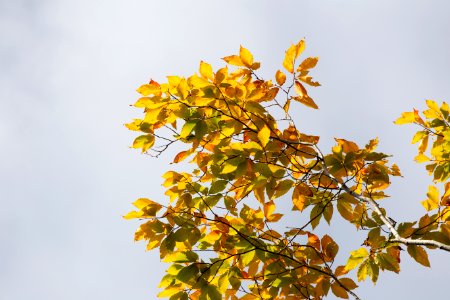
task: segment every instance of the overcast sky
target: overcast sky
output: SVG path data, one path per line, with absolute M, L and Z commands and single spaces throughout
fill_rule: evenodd
M 140 111 L 129 106 L 137 99 L 136 87 L 152 78 L 161 82 L 165 75 L 189 75 L 197 70 L 199 61 L 203 59 L 218 67 L 224 65 L 218 58 L 238 52 L 240 43 L 250 49 L 262 65 L 261 73 L 267 78 L 280 68 L 285 48 L 304 37 L 307 41 L 307 55 L 321 56 L 314 74 L 323 86 L 310 92 L 321 109 L 316 112 L 296 105 L 296 118 L 305 132 L 322 136 L 320 145 L 327 150 L 335 136 L 363 143 L 376 136 L 380 137 L 380 150 L 392 154 L 405 176 L 390 189 L 391 198 L 383 203 L 398 221 L 414 220 L 425 212 L 420 205 L 430 181 L 422 167 L 413 162 L 415 147 L 409 144 L 414 128 L 396 126 L 391 122 L 403 111 L 424 108 L 424 99 L 446 100 L 450 94 L 450 17 L 450 1 L 337 1 L 200 1 L 0 0 L 0 202 L 0 300 L 44 299 L 102 299 L 156 299 L 157 286 L 166 266 L 160 262 L 156 252 L 145 253 L 143 243 L 133 243 L 133 234 L 139 222 L 125 221 L 120 217 L 132 209 L 131 202 L 142 196 L 165 202 L 160 177 L 168 167 L 169 156 L 152 159 L 128 148 L 136 134 L 125 129 L 122 124 L 142 115 Z M 403 252 L 401 274 L 382 273 L 375 288 L 370 282 L 362 283 L 358 291 L 363 299 L 441 299 L 447 295 L 450 258 L 448 253 L 430 252 L 431 270 L 416 264 Z M 335 227 L 330 229 L 346 249 L 358 249 L 360 242 L 350 238 L 354 231 Z M 349 255 L 342 250 L 344 259 Z

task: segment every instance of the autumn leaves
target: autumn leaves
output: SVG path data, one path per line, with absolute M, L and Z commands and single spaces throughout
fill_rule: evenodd
M 162 260 L 170 265 L 159 286 L 164 290 L 158 296 L 178 300 L 228 299 L 232 300 L 273 299 L 319 299 L 331 293 L 340 298 L 357 297 L 353 290 L 358 286 L 345 274 L 356 268 L 358 281 L 370 277 L 375 283 L 380 270 L 399 272 L 400 253 L 397 244 L 426 239 L 450 245 L 449 214 L 450 185 L 446 184 L 443 197 L 431 186 L 423 206 L 434 214 L 424 216 L 417 222 L 405 222 L 394 225 L 385 223 L 387 214 L 375 202 L 388 196 L 383 192 L 391 183 L 391 176 L 401 176 L 398 167 L 388 162 L 388 155 L 376 151 L 377 139 L 370 140 L 363 148 L 346 139 L 337 139 L 330 153 L 322 154 L 317 145 L 320 137 L 300 132 L 289 114 L 292 100 L 315 109 L 319 108 L 309 95 L 306 86 L 320 86 L 309 74 L 319 60 L 315 56 L 296 62 L 306 47 L 303 40 L 287 49 L 282 64 L 284 69 L 275 71 L 274 80 L 264 80 L 256 73 L 260 66 L 249 50 L 241 46 L 238 54 L 223 57 L 227 65 L 214 72 L 211 64 L 201 61 L 198 72 L 188 77 L 168 76 L 166 82 L 160 84 L 153 80 L 137 88 L 141 96 L 133 106 L 144 110 L 144 116 L 125 125 L 131 130 L 141 132 L 131 146 L 156 157 L 172 146 L 177 146 L 172 163 L 190 162 L 181 171 L 169 170 L 163 175 L 168 201 L 164 202 L 141 198 L 133 203 L 137 210 L 126 214 L 125 219 L 145 219 L 135 234 L 135 240 L 146 240 L 148 250 L 158 248 Z M 427 120 L 423 120 L 416 111 L 403 114 L 397 123 L 416 123 L 424 128 L 412 140 L 420 143 L 418 161 L 429 162 L 427 168 L 438 182 L 449 178 L 450 133 L 448 122 L 449 107 L 444 103 L 440 108 L 433 102 L 427 102 L 429 109 L 425 114 Z M 346 265 L 339 265 L 335 260 L 339 247 L 328 233 L 320 237 L 313 232 L 322 221 L 330 224 L 333 217 L 339 216 L 359 229 L 367 230 L 368 234 L 361 248 L 351 253 Z M 287 230 L 275 230 L 273 224 L 283 219 L 282 201 L 288 201 L 295 213 L 301 214 L 303 223 L 296 222 Z M 407 244 L 409 254 L 422 265 L 429 265 L 425 249 L 419 245 Z M 425 152 L 430 140 L 434 140 L 430 155 Z

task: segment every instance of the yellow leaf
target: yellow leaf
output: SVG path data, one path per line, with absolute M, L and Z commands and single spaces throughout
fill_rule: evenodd
M 255 251 L 249 251 L 244 254 L 240 255 L 241 261 L 244 267 L 248 266 L 253 259 L 254 259 L 255 255 Z
M 141 125 L 143 121 L 140 119 L 134 119 L 134 121 L 130 123 L 125 124 L 125 128 L 126 126 L 129 130 L 136 131 L 140 131 L 140 125 Z
M 182 79 L 181 77 L 177 76 L 167 76 L 169 86 L 171 87 L 169 88 L 176 88 Z
M 180 94 L 183 99 L 186 99 L 188 97 L 189 93 L 189 87 L 186 80 L 184 79 L 185 78 L 181 79 L 177 87 L 177 90 L 179 94 Z
M 365 280 L 367 276 L 369 271 L 368 270 L 369 266 L 367 261 L 366 259 L 360 266 L 357 271 L 357 277 L 358 281 L 361 281 Z
M 167 288 L 166 288 L 157 295 L 158 298 L 167 298 L 183 290 L 181 287 L 169 287 Z
M 145 198 L 139 198 L 134 202 L 132 203 L 136 208 L 141 209 L 145 207 L 150 204 L 157 204 L 157 203 L 149 199 Z
M 137 90 L 140 94 L 144 96 L 148 96 L 152 94 L 156 96 L 160 96 L 162 94 L 160 85 L 156 82 L 152 80 L 151 80 L 149 84 L 145 84 L 140 86 Z
M 433 202 L 437 204 L 439 201 L 439 193 L 438 189 L 434 186 L 429 186 L 428 193 L 427 192 L 427 197 Z
M 140 212 L 134 211 L 132 211 L 128 213 L 124 216 L 122 217 L 127 220 L 138 218 L 141 218 L 143 216 L 143 212 L 139 211 Z
M 221 172 L 221 174 L 228 174 L 234 172 L 237 168 L 238 166 L 237 165 L 233 165 L 228 163 L 225 163 Z
M 431 109 L 439 113 L 440 113 L 440 110 L 438 105 L 435 101 L 431 100 L 426 100 L 426 105 Z
M 258 138 L 261 143 L 263 147 L 265 147 L 269 141 L 271 132 L 268 126 L 267 125 L 263 125 L 265 126 L 259 130 L 258 135 L 257 133 Z
M 429 134 L 425 131 L 419 131 L 417 132 L 416 132 L 412 139 L 411 143 L 414 144 L 418 142 L 423 139 L 426 135 L 427 135 Z
M 438 208 L 439 204 L 439 193 L 438 189 L 434 186 L 429 186 L 427 197 L 429 198 L 421 202 L 422 206 L 428 211 L 434 210 L 434 209 Z
M 285 83 L 286 80 L 286 76 L 282 71 L 278 70 L 275 75 L 276 80 L 277 84 L 281 86 Z
M 403 112 L 401 116 L 395 121 L 394 122 L 394 123 L 399 125 L 404 124 L 414 123 L 415 121 L 415 116 L 414 112 Z
M 428 134 L 421 140 L 421 144 L 420 142 L 418 149 L 419 153 L 424 153 L 426 150 L 428 146 L 429 135 Z
M 207 79 L 209 80 L 213 80 L 213 71 L 211 65 L 205 62 L 201 61 L 199 70 L 202 77 Z
M 414 160 L 419 163 L 421 163 L 426 162 L 430 160 L 428 157 L 421 153 L 415 157 Z
M 294 66 L 295 60 L 303 51 L 305 47 L 305 45 L 304 40 L 301 40 L 298 44 L 294 45 L 294 44 L 289 47 L 287 51 L 286 49 L 285 57 L 283 61 L 283 67 L 290 73 L 294 73 Z
M 239 56 L 243 64 L 248 67 L 251 68 L 253 64 L 253 56 L 249 50 L 241 46 L 240 47 L 240 52 Z
M 197 124 L 197 121 L 189 121 L 184 124 L 182 129 L 180 133 L 180 138 L 185 138 L 189 136 L 194 129 Z
M 285 57 L 283 61 L 283 66 L 289 73 L 293 73 L 294 71 L 294 67 L 296 51 L 296 45 L 291 45 L 291 46 L 287 51 L 286 49 Z
M 245 65 L 242 61 L 240 57 L 236 55 L 230 55 L 232 56 L 227 56 L 222 58 L 224 61 L 231 65 L 238 66 L 245 66 Z
M 358 250 L 352 251 L 350 256 L 345 267 L 346 270 L 351 270 L 358 266 L 363 260 L 369 256 L 367 249 L 361 247 Z
M 188 78 L 188 84 L 194 88 L 201 88 L 212 85 L 211 84 L 208 80 L 207 80 L 195 74 Z

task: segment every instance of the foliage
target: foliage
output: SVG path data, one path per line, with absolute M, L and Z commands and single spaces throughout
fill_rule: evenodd
M 241 46 L 239 54 L 222 58 L 228 65 L 216 71 L 206 62 L 200 62 L 199 73 L 188 77 L 168 76 L 166 83 L 160 84 L 152 80 L 137 89 L 141 96 L 134 106 L 144 109 L 144 117 L 125 125 L 132 130 L 143 133 L 134 140 L 133 147 L 157 157 L 175 142 L 184 148 L 172 159 L 175 164 L 190 159 L 190 168 L 186 172 L 170 170 L 163 175 L 168 203 L 163 204 L 142 198 L 133 203 L 138 210 L 126 214 L 125 219 L 139 218 L 145 221 L 136 232 L 135 240 L 146 240 L 148 250 L 158 248 L 162 260 L 170 265 L 159 286 L 162 290 L 159 297 L 172 299 L 319 299 L 331 293 L 340 298 L 358 297 L 353 291 L 357 286 L 348 273 L 355 268 L 358 281 L 369 278 L 376 283 L 380 271 L 400 272 L 400 245 L 406 245 L 408 253 L 421 265 L 430 266 L 425 248 L 450 250 L 450 183 L 445 184 L 444 194 L 440 197 L 438 187 L 430 186 L 426 200 L 421 203 L 428 212 L 418 221 L 395 223 L 379 205 L 379 200 L 388 197 L 384 192 L 391 182 L 391 177 L 401 175 L 398 167 L 388 161 L 388 155 L 376 151 L 378 140 L 373 138 L 363 148 L 351 141 L 339 138 L 329 153 L 323 155 L 318 146 L 319 137 L 299 131 L 289 113 L 290 106 L 296 102 L 314 109 L 319 108 L 306 90 L 306 86 L 320 86 L 309 74 L 318 62 L 318 57 L 309 57 L 296 63 L 306 46 L 303 40 L 287 49 L 282 65 L 285 69 L 276 71 L 274 81 L 261 79 L 256 72 L 260 66 L 248 49 Z M 413 138 L 413 143 L 420 142 L 417 162 L 428 162 L 426 167 L 437 183 L 444 182 L 450 177 L 450 140 L 449 107 L 445 102 L 440 108 L 434 101 L 427 101 L 426 120 L 421 119 L 417 111 L 404 113 L 396 124 L 414 123 L 422 128 Z M 329 223 L 335 215 L 351 223 L 357 230 L 366 229 L 368 233 L 361 248 L 351 252 L 346 265 L 336 265 L 335 260 L 340 247 L 329 234 L 319 236 L 315 230 L 321 222 Z M 288 213 L 300 215 L 286 229 L 276 230 L 278 223 L 290 221 L 283 216 Z M 292 200 L 292 212 L 282 212 L 281 205 Z M 428 143 L 433 143 L 430 152 L 426 152 Z

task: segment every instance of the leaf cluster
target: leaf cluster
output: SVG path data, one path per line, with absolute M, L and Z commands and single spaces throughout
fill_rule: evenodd
M 398 167 L 388 161 L 389 156 L 376 150 L 378 139 L 372 139 L 363 148 L 348 140 L 336 137 L 336 144 L 327 155 L 318 148 L 319 137 L 299 131 L 289 113 L 292 101 L 317 109 L 305 86 L 320 86 L 308 73 L 317 65 L 318 57 L 309 57 L 297 62 L 306 45 L 302 40 L 287 49 L 282 64 L 285 71 L 276 70 L 274 81 L 262 79 L 256 72 L 260 67 L 249 50 L 241 46 L 238 54 L 224 57 L 226 65 L 214 72 L 211 64 L 201 61 L 197 73 L 188 77 L 168 76 L 166 82 L 161 84 L 153 80 L 137 89 L 141 96 L 133 106 L 144 110 L 144 117 L 125 125 L 130 129 L 142 133 L 133 141 L 133 147 L 149 155 L 158 156 L 174 144 L 183 149 L 173 157 L 173 163 L 189 162 L 189 171 L 168 170 L 163 176 L 168 202 L 161 203 L 142 198 L 133 203 L 137 209 L 126 215 L 126 219 L 143 219 L 134 239 L 147 241 L 147 250 L 159 248 L 161 259 L 170 265 L 160 284 L 162 291 L 158 297 L 179 299 L 319 299 L 332 293 L 340 298 L 357 297 L 353 291 L 357 286 L 347 273 L 356 268 L 358 281 L 368 276 L 376 283 L 380 269 L 398 273 L 400 269 L 400 246 L 393 238 L 430 239 L 449 244 L 448 210 L 441 208 L 448 204 L 450 191 L 440 198 L 432 187 L 424 204 L 427 210 L 438 209 L 437 213 L 414 222 L 395 224 L 386 222 L 387 215 L 377 202 L 390 196 L 384 193 L 391 183 L 391 177 L 401 175 Z M 437 121 L 419 123 L 425 128 L 414 141 L 421 141 L 420 155 L 424 155 L 429 134 L 436 138 L 432 152 L 433 167 L 427 167 L 437 181 L 448 177 L 446 152 L 448 110 L 446 105 L 433 115 Z M 336 214 L 359 229 L 369 232 L 361 248 L 352 252 L 345 266 L 334 263 L 340 247 L 328 233 L 320 237 L 314 231 L 321 222 L 329 223 Z M 273 225 L 283 219 L 285 214 L 280 208 L 287 200 L 299 216 L 288 229 L 277 231 Z M 429 265 L 424 247 L 408 244 L 408 253 L 423 265 Z M 404 114 L 398 123 L 418 123 L 415 112 L 412 120 L 410 114 Z

